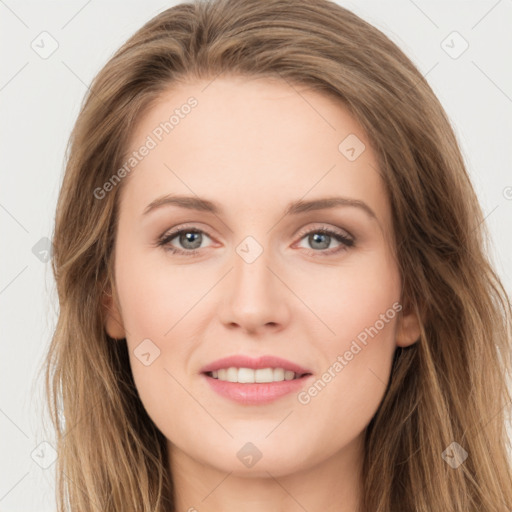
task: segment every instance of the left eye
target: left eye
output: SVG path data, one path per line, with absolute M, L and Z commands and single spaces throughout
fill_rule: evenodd
M 339 252 L 345 250 L 354 245 L 354 240 L 348 236 L 332 230 L 324 228 L 317 228 L 308 231 L 302 235 L 301 240 L 307 237 L 307 243 L 318 249 L 322 249 L 321 254 L 327 255 Z M 340 245 L 337 247 L 326 250 L 331 243 L 332 239 L 336 240 Z M 312 251 L 316 253 L 320 251 Z
M 189 256 L 197 255 L 202 244 L 203 236 L 210 238 L 204 231 L 194 228 L 183 228 L 162 236 L 157 243 L 158 246 L 162 246 L 167 250 L 175 254 L 181 254 Z M 320 250 L 308 249 L 314 253 L 320 252 L 323 255 L 336 253 L 345 250 L 354 245 L 354 240 L 350 237 L 341 233 L 325 228 L 316 228 L 308 231 L 302 234 L 300 240 L 307 238 L 308 243 Z M 334 238 L 340 245 L 337 247 L 326 250 L 331 243 Z M 179 243 L 184 249 L 178 248 L 170 243 L 177 238 Z

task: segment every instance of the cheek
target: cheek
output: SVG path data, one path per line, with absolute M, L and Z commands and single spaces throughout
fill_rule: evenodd
M 333 350 L 346 350 L 352 340 L 360 335 L 363 340 L 366 330 L 377 324 L 378 333 L 375 337 L 382 340 L 393 337 L 394 320 L 397 312 L 397 304 L 400 299 L 400 280 L 398 270 L 394 261 L 383 250 L 369 253 L 353 259 L 351 264 L 334 269 L 331 275 L 322 278 L 322 286 L 317 286 L 308 293 L 315 306 L 318 315 L 330 329 L 330 335 L 324 338 L 328 345 L 326 352 L 333 354 Z
M 137 389 L 150 415 L 163 413 L 162 406 L 162 395 L 172 399 L 170 403 L 179 408 L 180 400 L 186 399 L 178 382 L 183 382 L 183 376 L 187 374 L 190 355 L 201 341 L 201 331 L 205 328 L 202 323 L 206 317 L 204 309 L 206 302 L 200 300 L 215 281 L 211 271 L 206 270 L 199 272 L 190 266 L 172 265 L 165 257 L 151 258 L 142 249 L 121 250 L 130 244 L 124 243 L 121 235 L 118 240 L 119 256 L 116 260 L 116 282 L 121 306 L 122 318 L 125 327 L 131 367 Z
M 396 318 L 390 318 L 396 313 L 391 307 L 387 322 L 383 320 L 374 321 L 363 329 L 354 323 L 346 328 L 356 335 L 342 333 L 330 347 L 324 346 L 324 353 L 328 355 L 323 370 L 297 397 L 304 410 L 317 417 L 323 417 L 329 420 L 321 428 L 321 437 L 330 438 L 335 445 L 342 446 L 365 429 L 375 414 L 384 396 L 389 379 L 394 351 L 394 335 Z M 340 332 L 345 328 L 340 324 Z
M 199 300 L 208 288 L 207 282 L 198 275 L 192 276 L 192 272 L 182 267 L 160 262 L 156 265 L 152 258 L 145 257 L 143 253 L 133 250 L 125 256 L 119 257 L 117 262 L 116 277 L 119 291 L 123 321 L 128 332 L 134 340 L 141 337 L 153 337 L 163 340 L 172 336 L 172 329 L 186 314 L 188 309 Z
M 184 382 L 183 375 L 186 370 L 187 354 L 192 348 L 187 337 L 191 335 L 187 329 L 187 310 L 199 299 L 201 290 L 184 279 L 184 275 L 179 267 L 156 265 L 141 252 L 134 251 L 121 253 L 116 263 L 116 280 L 127 342 L 132 373 L 137 391 L 148 414 L 156 425 L 169 437 L 179 437 L 186 434 L 179 434 L 182 421 L 174 412 L 191 407 L 190 399 L 179 383 Z M 199 416 L 200 411 L 193 411 Z
M 314 292 L 316 312 L 329 328 L 330 334 L 318 338 L 318 348 L 323 356 L 319 379 L 298 399 L 301 404 L 320 409 L 329 410 L 331 415 L 343 424 L 350 417 L 355 429 L 363 429 L 375 412 L 387 386 L 395 347 L 395 332 L 398 315 L 401 309 L 400 298 L 400 282 L 397 268 L 385 254 L 374 254 L 371 258 L 361 259 L 351 269 L 335 270 L 338 274 L 331 279 L 326 279 L 321 293 Z

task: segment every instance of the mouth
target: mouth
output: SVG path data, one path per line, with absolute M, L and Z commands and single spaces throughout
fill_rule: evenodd
M 264 405 L 291 396 L 300 392 L 302 388 L 309 384 L 314 377 L 311 372 L 300 373 L 282 368 L 265 368 L 255 369 L 243 367 L 229 367 L 200 373 L 202 377 L 206 382 L 208 387 L 218 395 L 235 403 L 246 406 Z
M 206 382 L 209 388 L 221 396 L 242 405 L 260 405 L 272 402 L 282 397 L 296 393 L 314 378 L 310 370 L 286 359 L 271 355 L 264 355 L 256 358 L 246 355 L 236 354 L 215 361 L 203 367 L 200 371 L 201 376 Z
M 213 371 L 203 372 L 203 374 L 213 379 L 225 382 L 244 384 L 250 384 L 259 383 L 257 384 L 273 383 L 296 380 L 312 374 L 308 372 L 296 372 L 282 368 L 274 368 L 270 367 L 257 369 L 242 367 L 229 367 L 227 368 L 222 368 Z

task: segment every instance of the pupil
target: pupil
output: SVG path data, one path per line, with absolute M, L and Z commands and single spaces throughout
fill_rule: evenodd
M 313 240 L 312 244 L 313 243 L 316 243 L 318 242 L 323 246 L 318 248 L 324 249 L 328 247 L 329 245 L 330 238 L 328 235 L 320 233 L 316 233 L 312 235 L 311 236 Z M 317 240 L 323 238 L 324 238 L 324 240 L 323 245 L 321 240 Z
M 184 243 L 184 247 L 186 247 L 190 249 L 195 249 L 201 246 L 200 234 L 196 232 L 188 232 L 184 234 L 183 234 L 180 241 L 182 243 Z M 187 243 L 192 243 L 192 247 L 188 246 L 187 247 Z M 194 237 L 197 237 L 195 245 L 194 244 Z M 197 243 L 197 240 L 199 240 L 199 243 Z

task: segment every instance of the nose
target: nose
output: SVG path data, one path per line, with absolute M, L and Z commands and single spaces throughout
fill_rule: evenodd
M 283 282 L 283 276 L 279 276 L 279 272 L 272 268 L 272 263 L 265 250 L 251 263 L 235 252 L 233 258 L 233 268 L 226 277 L 223 291 L 224 297 L 221 303 L 220 317 L 223 324 L 228 328 L 241 328 L 245 333 L 261 334 L 270 329 L 273 333 L 283 329 L 290 318 L 289 301 L 291 293 Z

